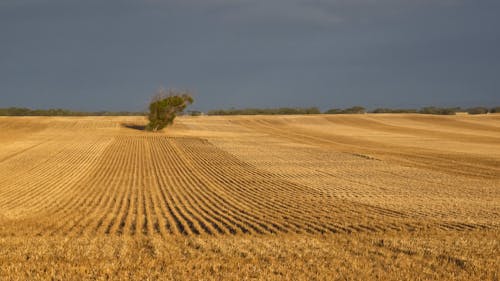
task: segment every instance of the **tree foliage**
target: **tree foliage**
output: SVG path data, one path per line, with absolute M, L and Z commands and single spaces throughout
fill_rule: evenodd
M 149 123 L 146 127 L 147 130 L 153 131 L 157 131 L 162 129 L 172 124 L 178 113 L 180 113 L 189 105 L 193 103 L 193 99 L 190 92 L 186 91 L 169 90 L 159 89 L 155 96 L 153 98 L 149 106 L 149 113 L 148 115 Z

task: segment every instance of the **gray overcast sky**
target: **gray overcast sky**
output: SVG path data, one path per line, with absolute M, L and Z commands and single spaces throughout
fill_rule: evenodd
M 323 109 L 361 105 L 371 108 L 384 106 L 393 107 L 500 105 L 500 1 L 494 0 L 165 0 L 0 0 L 0 107 L 21 106 L 36 108 L 59 107 L 82 110 L 144 110 L 150 97 L 159 86 L 190 89 L 195 92 L 196 102 L 193 107 L 201 110 L 235 107 L 318 106 Z

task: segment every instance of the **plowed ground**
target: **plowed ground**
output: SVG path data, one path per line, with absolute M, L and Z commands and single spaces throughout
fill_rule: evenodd
M 312 116 L 182 117 L 164 133 L 151 133 L 139 130 L 146 120 L 139 117 L 0 117 L 0 279 L 12 280 L 125 279 L 175 280 L 264 279 L 342 280 L 349 279 L 434 279 L 493 280 L 498 277 L 500 228 L 500 115 L 470 116 L 442 116 L 369 114 L 365 115 Z

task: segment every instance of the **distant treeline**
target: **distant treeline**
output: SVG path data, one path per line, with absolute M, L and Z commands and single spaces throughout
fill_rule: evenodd
M 287 115 L 310 114 L 353 114 L 376 113 L 416 113 L 423 114 L 446 115 L 454 115 L 458 112 L 466 112 L 470 114 L 500 113 L 500 107 L 487 108 L 485 107 L 462 108 L 458 107 L 425 107 L 418 109 L 379 108 L 375 109 L 371 111 L 367 111 L 363 106 L 355 106 L 354 107 L 344 108 L 334 108 L 321 112 L 317 107 L 301 108 L 289 108 L 285 107 L 281 108 L 273 108 L 261 109 L 257 108 L 216 110 L 211 110 L 207 112 L 207 115 Z
M 496 106 L 498 107 L 489 108 L 483 107 L 475 107 L 467 109 L 467 112 L 470 114 L 478 114 L 495 113 L 500 113 L 500 106 Z
M 369 112 L 370 113 L 417 113 L 422 114 L 445 115 L 454 115 L 458 112 L 466 112 L 470 114 L 479 114 L 496 113 L 500 113 L 500 107 L 489 108 L 483 107 L 464 108 L 456 107 L 432 107 L 434 106 L 419 108 L 421 109 L 409 109 L 387 108 L 377 108 L 371 111 L 367 111 L 364 107 L 358 106 L 345 109 L 331 109 L 324 112 L 326 114 L 360 114 Z
M 7 108 L 0 108 L 0 116 L 142 116 L 146 114 L 143 112 L 138 112 L 120 111 L 116 112 L 108 111 L 86 112 L 80 111 L 75 111 L 63 109 L 36 109 L 13 107 Z
M 312 114 L 320 114 L 321 112 L 317 107 L 303 108 L 294 108 L 282 107 L 280 108 L 269 108 L 265 109 L 253 108 L 241 109 L 211 110 L 206 113 L 209 115 L 289 115 Z
M 377 108 L 370 111 L 361 106 L 355 106 L 347 108 L 334 108 L 321 112 L 317 107 L 299 108 L 282 107 L 280 108 L 263 108 L 229 109 L 211 110 L 207 112 L 207 115 L 290 115 L 313 114 L 353 114 L 376 113 L 412 113 L 442 115 L 454 115 L 458 112 L 466 112 L 470 114 L 500 113 L 500 106 L 491 108 L 483 107 L 462 108 L 458 107 L 445 108 L 443 107 L 424 107 L 420 109 Z M 146 112 L 114 111 L 98 111 L 94 112 L 76 111 L 61 109 L 34 109 L 13 107 L 7 108 L 0 108 L 0 116 L 145 116 Z M 185 114 L 195 116 L 202 115 L 202 111 L 190 111 Z
M 432 107 L 424 107 L 420 109 L 400 109 L 382 108 L 378 108 L 370 112 L 375 113 L 416 113 L 423 114 L 444 115 L 454 115 L 457 113 L 455 112 L 467 111 L 458 107 L 452 107 L 448 108 L 442 107 L 436 107 L 430 106 Z

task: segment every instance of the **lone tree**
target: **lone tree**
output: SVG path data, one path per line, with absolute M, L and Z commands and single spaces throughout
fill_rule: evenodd
M 167 92 L 164 88 L 160 88 L 155 95 L 152 100 L 149 106 L 149 113 L 148 115 L 149 123 L 146 127 L 147 130 L 152 131 L 157 131 L 162 129 L 172 124 L 174 120 L 178 113 L 182 112 L 187 106 L 193 103 L 193 99 L 189 91 L 180 91 L 169 89 Z

